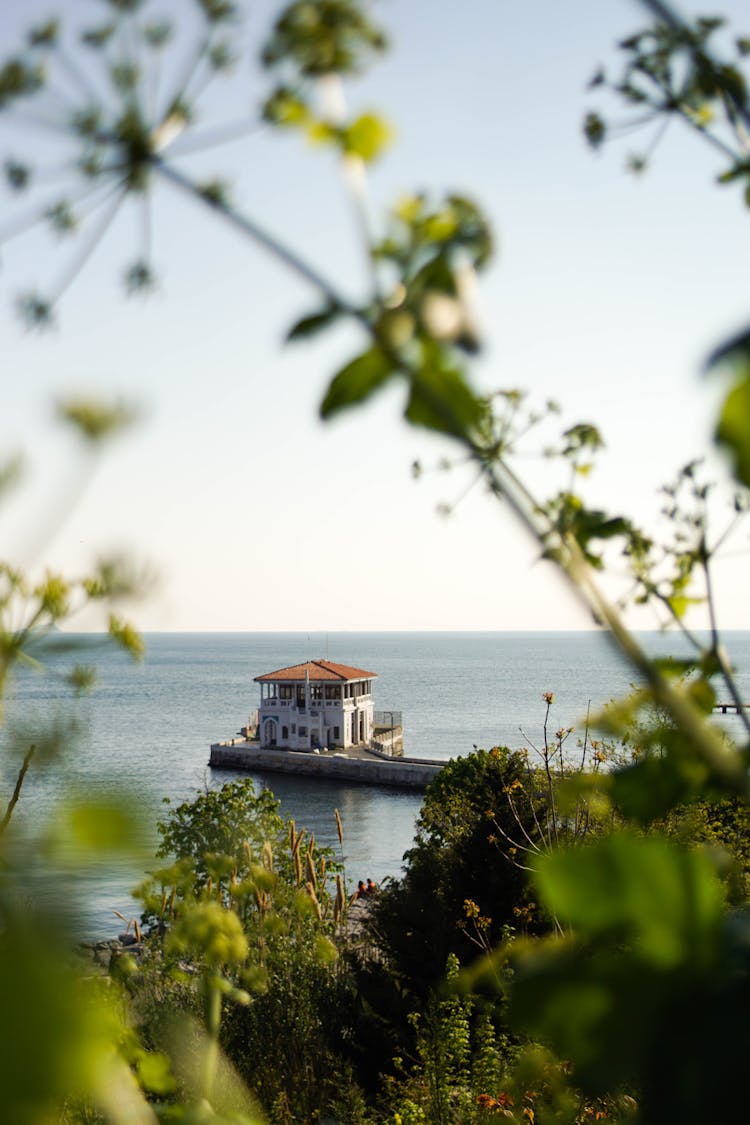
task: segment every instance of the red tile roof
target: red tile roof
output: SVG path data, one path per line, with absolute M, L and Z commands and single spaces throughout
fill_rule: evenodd
M 327 660 L 316 660 L 288 667 L 253 678 L 255 682 L 305 681 L 307 674 L 311 682 L 326 681 L 342 682 L 355 680 L 375 678 L 378 674 L 350 666 L 331 662 Z

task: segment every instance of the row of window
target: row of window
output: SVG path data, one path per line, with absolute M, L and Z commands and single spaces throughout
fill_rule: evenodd
M 289 728 L 284 725 L 281 729 L 281 735 L 282 741 L 289 739 Z M 338 740 L 340 736 L 340 731 L 339 726 L 334 726 L 332 729 L 332 737 L 334 740 Z M 307 726 L 300 724 L 298 734 L 302 737 L 306 737 L 308 733 Z M 291 728 L 292 734 L 298 733 L 297 732 L 296 724 L 292 724 Z
M 363 695 L 371 695 L 371 680 L 342 685 L 329 685 L 311 684 L 309 688 L 311 701 L 319 701 L 324 698 L 328 700 L 341 700 L 343 691 L 343 698 L 358 698 Z M 291 700 L 296 697 L 298 705 L 304 705 L 305 699 L 305 687 L 301 685 L 279 685 L 279 699 L 284 700 Z

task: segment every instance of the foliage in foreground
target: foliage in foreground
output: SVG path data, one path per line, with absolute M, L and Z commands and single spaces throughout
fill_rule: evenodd
M 0 68 L 0 109 L 43 97 L 55 64 L 72 70 L 84 100 L 67 108 L 62 128 L 75 147 L 71 165 L 82 180 L 72 199 L 45 199 L 32 213 L 60 235 L 74 235 L 83 198 L 92 202 L 83 250 L 49 292 L 21 294 L 19 311 L 35 327 L 49 326 L 58 300 L 125 198 L 143 200 L 155 179 L 166 179 L 234 225 L 239 235 L 261 245 L 316 288 L 320 303 L 289 334 L 299 341 L 345 318 L 360 330 L 363 347 L 332 377 L 320 408 L 325 418 L 363 403 L 389 382 L 404 387 L 406 419 L 450 439 L 568 581 L 572 594 L 607 628 L 643 685 L 640 700 L 616 721 L 624 735 L 655 705 L 669 718 L 664 747 L 611 774 L 608 796 L 625 817 L 645 827 L 687 804 L 717 798 L 747 804 L 749 720 L 743 709 L 741 741 L 729 743 L 709 718 L 717 677 L 737 704 L 742 703 L 715 621 L 710 562 L 727 532 L 710 536 L 708 492 L 692 463 L 683 469 L 666 510 L 668 537 L 660 544 L 624 514 L 592 508 L 583 496 L 583 483 L 603 439 L 586 421 L 567 429 L 558 450 L 571 480 L 548 500 L 532 495 L 513 457 L 531 422 L 517 390 L 479 397 L 472 384 L 470 362 L 479 345 L 471 300 L 472 286 L 492 255 L 492 236 L 478 206 L 455 192 L 438 201 L 417 194 L 399 203 L 365 249 L 373 265 L 371 294 L 351 298 L 232 203 L 223 182 L 195 183 L 175 165 L 171 145 L 195 120 L 190 80 L 201 65 L 214 77 L 232 62 L 232 0 L 198 0 L 202 29 L 188 79 L 149 113 L 149 65 L 170 45 L 171 25 L 141 20 L 145 4 L 110 0 L 108 22 L 86 29 L 70 60 L 57 20 L 33 29 L 23 50 Z M 574 1080 L 591 1094 L 632 1083 L 643 1123 L 698 1122 L 728 1117 L 745 1097 L 743 1064 L 749 1048 L 746 917 L 726 898 L 717 857 L 631 830 L 571 849 L 552 847 L 530 861 L 540 907 L 557 922 L 558 934 L 493 955 L 492 964 L 511 962 L 510 1019 L 546 1039 L 569 1059 Z M 3 951 L 24 988 L 8 981 L 14 1035 L 3 1098 L 18 1121 L 42 1122 L 54 1114 L 67 1087 L 74 1098 L 88 1096 L 112 1122 L 155 1119 L 136 1079 L 156 1097 L 164 1083 L 160 1061 L 133 1048 L 112 1005 L 82 1004 L 65 990 L 59 963 L 26 939 L 29 917 L 13 879 L 22 866 L 4 832 Z M 218 1082 L 221 998 L 225 995 L 252 1009 L 254 995 L 237 980 L 249 953 L 248 940 L 232 898 L 255 919 L 265 894 L 274 902 L 280 887 L 273 850 L 248 859 L 247 898 L 232 880 L 236 855 L 173 875 L 170 895 L 149 902 L 165 928 L 164 956 L 191 953 L 198 975 L 184 987 L 202 1011 L 206 1032 L 191 1035 L 197 1054 L 183 1070 L 183 1100 L 172 1115 L 185 1120 L 222 1120 L 251 1120 L 254 1110 L 227 1077 Z M 649 127 L 680 121 L 726 157 L 723 182 L 748 186 L 750 105 L 743 67 L 749 41 L 740 35 L 726 57 L 721 20 L 684 21 L 664 0 L 642 0 L 657 22 L 622 43 L 626 66 L 618 82 L 597 74 L 594 89 L 609 88 Z M 386 146 L 390 130 L 376 114 L 330 114 L 314 85 L 358 74 L 386 44 L 360 0 L 295 0 L 277 22 L 263 58 L 274 80 L 263 113 L 272 126 L 318 139 L 337 152 L 355 182 Z M 10 566 L 2 570 L 2 681 L 35 633 L 65 619 L 72 585 L 56 576 L 26 584 Z M 750 335 L 746 329 L 716 350 L 712 363 L 728 366 L 732 381 L 716 423 L 716 441 L 729 453 L 737 485 L 750 485 Z M 692 657 L 676 669 L 646 655 L 598 578 L 617 552 L 630 573 L 623 599 L 652 605 L 694 645 Z M 307 932 L 302 901 L 315 926 L 326 921 L 312 878 L 317 905 L 307 889 L 280 910 L 287 937 Z M 93 98 L 74 61 L 81 48 L 100 62 L 106 97 Z M 154 284 L 147 245 L 125 270 L 126 289 L 141 292 Z M 25 159 L 9 158 L 4 169 L 12 192 L 36 189 L 34 170 Z M 707 643 L 688 630 L 684 614 L 702 597 L 711 623 Z M 94 441 L 109 429 L 97 410 L 72 413 Z M 592 112 L 585 130 L 597 145 L 609 134 L 605 120 Z M 138 639 L 114 616 L 110 631 L 133 649 Z M 24 1064 L 41 1059 L 35 1087 L 27 1086 Z M 107 585 L 105 576 L 82 588 L 86 597 L 98 597 Z M 363 231 L 369 230 L 362 192 L 353 192 Z M 498 1117 L 515 1112 L 498 1100 L 481 1108 Z M 23 787 L 33 744 L 22 755 L 17 788 Z M 69 996 L 71 1012 L 57 1009 L 55 995 Z M 81 686 L 89 674 L 72 669 L 72 685 Z M 523 1117 L 541 1116 L 527 1104 Z
M 255 1094 L 269 1119 L 279 1125 L 312 1120 L 336 1106 L 357 1106 L 357 1090 L 344 1054 L 333 1049 L 345 1040 L 347 1011 L 352 1007 L 351 982 L 341 964 L 335 939 L 342 939 L 347 904 L 338 863 L 303 830 L 282 820 L 277 799 L 266 789 L 256 793 L 251 779 L 228 783 L 171 809 L 160 823 L 160 854 L 172 862 L 154 873 L 141 890 L 145 922 L 152 926 L 145 959 L 127 978 L 138 1030 L 146 1043 L 156 1048 L 169 1043 L 184 1016 L 202 1019 L 245 1086 Z M 216 976 L 213 949 L 233 949 L 231 963 Z

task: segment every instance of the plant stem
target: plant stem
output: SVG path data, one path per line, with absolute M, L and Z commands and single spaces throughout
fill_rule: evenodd
M 203 1060 L 202 1075 L 202 1094 L 206 1101 L 211 1105 L 218 1066 L 218 1059 L 219 1049 L 218 1042 L 221 1014 L 221 993 L 212 975 L 204 979 L 205 1001 L 205 1014 L 208 1039 Z
M 7 828 L 19 799 L 22 787 L 32 759 L 36 751 L 36 747 L 33 743 L 29 748 L 25 755 L 17 777 L 13 793 L 7 805 L 6 811 L 0 824 L 0 834 L 2 834 Z
M 557 540 L 556 561 L 576 597 L 608 631 L 610 638 L 652 691 L 655 702 L 664 707 L 720 781 L 729 790 L 747 799 L 750 794 L 750 785 L 745 768 L 739 755 L 729 750 L 719 732 L 705 722 L 701 713 L 687 698 L 678 692 L 648 657 L 624 623 L 620 615 L 600 589 L 577 541 L 571 533 L 561 533 Z M 546 548 L 548 544 L 542 523 L 542 509 L 505 461 L 494 465 L 483 458 L 481 449 L 475 453 L 484 465 L 490 488 L 497 497 L 505 499 L 523 526 L 537 543 Z
M 157 156 L 153 157 L 153 166 L 163 177 L 203 204 L 211 207 L 239 232 L 259 244 L 323 294 L 334 307 L 359 319 L 360 315 L 348 300 L 341 296 L 330 282 L 292 250 L 273 235 L 228 204 L 207 199 L 197 184 Z

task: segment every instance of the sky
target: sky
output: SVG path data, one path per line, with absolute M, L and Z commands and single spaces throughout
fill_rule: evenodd
M 3 388 L 0 449 L 24 452 L 24 484 L 0 508 L 3 555 L 35 571 L 51 566 L 82 574 L 96 558 L 123 548 L 160 577 L 153 596 L 131 612 L 143 630 L 504 630 L 589 628 L 592 622 L 505 509 L 459 471 L 411 474 L 413 461 L 434 467 L 453 452 L 447 442 L 406 427 L 398 388 L 329 424 L 319 422 L 318 407 L 331 374 L 355 354 L 360 339 L 346 326 L 313 343 L 284 345 L 288 326 L 318 305 L 317 294 L 284 266 L 165 185 L 153 197 L 153 246 L 160 287 L 148 301 L 123 299 L 119 277 L 134 255 L 139 217 L 125 207 L 62 300 L 54 331 L 29 335 L 12 310 L 17 292 L 51 285 L 64 269 L 71 249 L 36 227 L 3 246 L 0 294 Z M 659 509 L 658 487 L 689 459 L 707 453 L 721 388 L 702 374 L 702 362 L 715 345 L 746 322 L 750 217 L 736 188 L 715 186 L 722 164 L 699 140 L 672 126 L 644 177 L 625 174 L 625 158 L 647 142 L 635 136 L 592 154 L 580 133 L 584 113 L 607 103 L 585 86 L 600 63 L 616 65 L 615 42 L 648 22 L 635 0 L 546 0 L 518 5 L 502 0 L 383 0 L 372 8 L 393 41 L 388 55 L 346 92 L 352 110 L 379 109 L 394 126 L 394 146 L 371 170 L 368 185 L 372 224 L 405 192 L 462 192 L 479 201 L 491 221 L 499 249 L 479 294 L 485 346 L 473 376 L 479 388 L 526 388 L 535 404 L 553 397 L 563 405 L 560 427 L 585 419 L 601 427 L 608 447 L 588 487 L 591 499 L 652 526 Z M 334 159 L 324 151 L 260 127 L 242 140 L 178 162 L 192 174 L 228 178 L 238 207 L 291 244 L 347 293 L 362 293 L 366 269 L 356 224 Z M 140 406 L 140 423 L 92 462 L 54 421 L 54 401 L 73 392 L 119 396 Z M 242 42 L 248 52 L 229 83 L 207 92 L 204 122 L 233 121 L 258 108 L 269 81 L 252 62 L 280 5 L 260 0 L 252 5 Z M 57 12 L 71 29 L 102 21 L 103 0 L 5 0 L 0 9 L 0 48 L 10 55 L 28 23 Z M 750 628 L 750 601 L 746 593 L 748 528 L 737 533 L 716 565 L 717 606 L 724 628 Z M 59 162 L 54 135 L 0 116 L 0 153 L 30 153 L 41 169 Z M 565 483 L 530 445 L 520 469 L 544 496 Z M 192 32 L 184 1 L 147 4 L 153 15 L 181 11 L 185 42 Z M 744 4 L 722 4 L 741 34 Z M 2 229 L 18 204 L 2 194 Z M 437 510 L 465 494 L 447 519 Z M 86 614 L 72 623 L 76 628 L 97 628 Z M 655 619 L 640 614 L 633 624 L 651 628 Z

